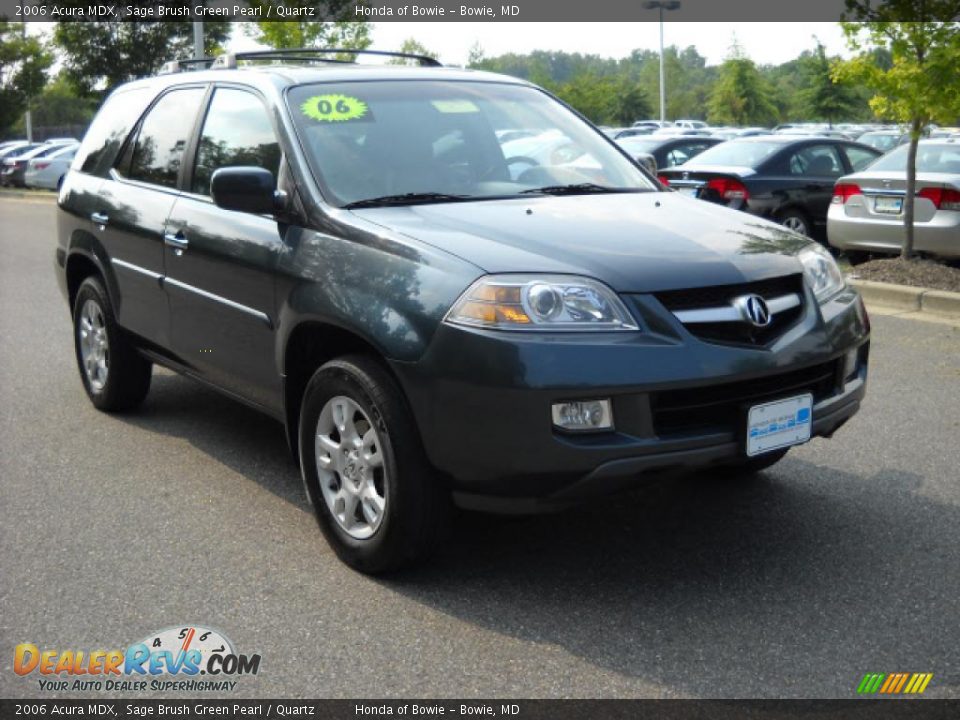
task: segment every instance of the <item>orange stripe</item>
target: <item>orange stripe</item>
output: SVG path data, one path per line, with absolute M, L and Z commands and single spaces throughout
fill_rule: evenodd
M 879 691 L 881 693 L 888 693 L 888 688 L 892 683 L 897 676 L 896 674 L 889 675 Z
M 909 677 L 909 673 L 903 673 L 900 679 L 895 688 L 892 692 L 896 693 L 900 693 L 903 686 Z

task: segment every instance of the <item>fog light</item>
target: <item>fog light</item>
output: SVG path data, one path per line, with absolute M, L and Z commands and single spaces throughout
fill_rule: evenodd
M 552 405 L 552 419 L 554 425 L 565 430 L 576 431 L 588 431 L 609 430 L 613 429 L 613 422 L 610 399 L 603 400 L 579 401 L 574 402 L 558 403 Z
M 843 378 L 845 382 L 858 372 L 858 361 L 859 349 L 852 349 L 847 352 L 844 358 L 843 373 Z

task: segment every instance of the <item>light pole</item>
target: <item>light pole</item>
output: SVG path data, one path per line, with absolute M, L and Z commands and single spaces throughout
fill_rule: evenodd
M 666 99 L 665 86 L 664 55 L 664 11 L 677 10 L 681 4 L 680 0 L 649 0 L 642 6 L 646 9 L 659 9 L 659 29 L 660 33 L 659 38 L 659 61 L 660 121 L 665 122 Z
M 194 47 L 194 57 L 201 60 L 204 56 L 203 21 L 193 21 Z

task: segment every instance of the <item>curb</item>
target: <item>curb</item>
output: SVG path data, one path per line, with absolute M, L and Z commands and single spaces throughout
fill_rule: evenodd
M 960 293 L 886 283 L 853 279 L 848 278 L 848 283 L 858 290 L 866 303 L 907 312 L 920 312 L 960 321 Z
M 50 191 L 34 191 L 12 190 L 0 189 L 0 199 L 23 199 L 45 201 L 55 201 L 57 198 L 57 193 Z

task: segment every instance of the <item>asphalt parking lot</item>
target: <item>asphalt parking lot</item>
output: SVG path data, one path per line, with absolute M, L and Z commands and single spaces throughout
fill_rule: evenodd
M 237 697 L 851 697 L 866 672 L 933 672 L 926 697 L 960 696 L 960 328 L 878 315 L 874 320 L 871 378 L 864 410 L 831 441 L 816 440 L 752 481 L 737 483 L 702 475 L 647 483 L 634 492 L 559 515 L 530 518 L 460 517 L 453 538 L 431 566 L 399 578 L 374 581 L 339 564 L 318 531 L 278 424 L 185 379 L 158 371 L 146 405 L 136 415 L 108 416 L 95 411 L 84 396 L 73 358 L 70 321 L 53 275 L 54 205 L 46 201 L 0 200 L 0 697 L 38 696 L 36 675 L 22 679 L 12 671 L 14 646 L 27 641 L 58 649 L 121 649 L 163 628 L 198 623 L 222 630 L 241 652 L 262 654 L 261 673 L 241 679 Z

